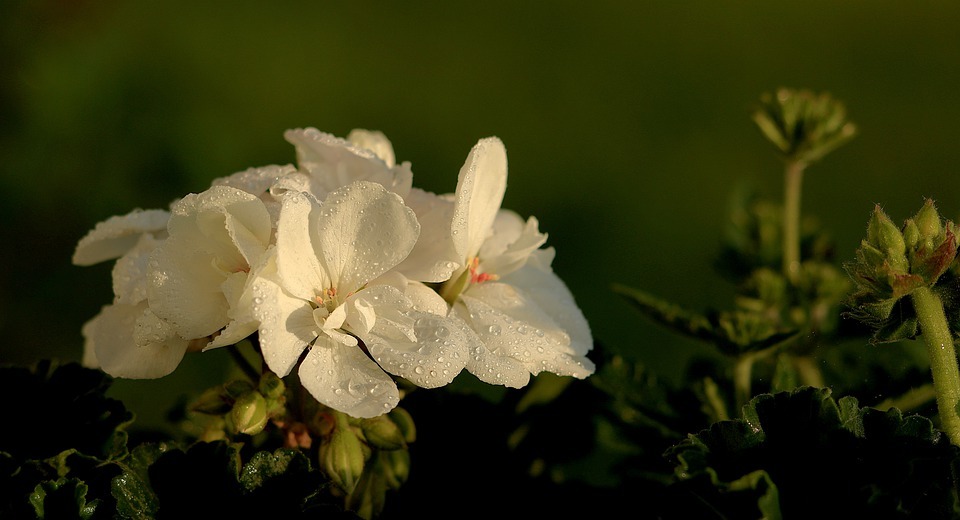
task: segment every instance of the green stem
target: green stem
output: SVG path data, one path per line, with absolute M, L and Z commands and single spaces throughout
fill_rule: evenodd
M 952 334 L 948 325 L 940 298 L 929 287 L 921 287 L 914 290 L 911 294 L 912 301 L 918 317 L 922 336 L 926 345 L 930 361 L 941 426 L 954 445 L 960 446 L 960 415 L 958 415 L 957 406 L 960 401 L 960 376 Z
M 798 373 L 802 385 L 821 388 L 826 386 L 820 369 L 814 356 L 795 356 L 793 359 L 795 367 Z
M 784 218 L 783 223 L 783 267 L 784 273 L 791 282 L 796 283 L 799 277 L 800 265 L 800 206 L 803 174 L 806 164 L 800 161 L 789 161 L 785 168 Z
M 734 393 L 736 406 L 738 411 L 750 400 L 751 396 L 752 374 L 752 369 L 756 356 L 752 353 L 748 353 L 739 355 L 734 364 L 733 371 Z

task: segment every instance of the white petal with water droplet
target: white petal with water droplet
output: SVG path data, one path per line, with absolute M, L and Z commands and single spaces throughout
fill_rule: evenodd
M 451 232 L 454 204 L 452 199 L 414 188 L 405 199 L 405 203 L 413 210 L 420 224 L 420 234 L 416 245 L 407 257 L 395 268 L 409 279 L 424 282 L 440 282 L 448 280 L 454 272 L 461 267 L 463 259 L 459 257 L 454 247 Z
M 132 305 L 139 303 L 147 298 L 147 274 L 151 252 L 163 241 L 155 238 L 149 234 L 143 234 L 134 247 L 116 261 L 112 270 L 113 289 L 116 303 Z
M 377 334 L 377 328 L 362 337 L 371 355 L 386 371 L 405 378 L 418 386 L 425 388 L 436 388 L 450 383 L 464 367 L 468 359 L 467 345 L 469 340 L 466 328 L 463 323 L 430 313 L 413 311 L 410 316 L 414 319 L 415 342 L 406 338 L 400 339 Z
M 296 147 L 298 164 L 301 170 L 310 176 L 311 192 L 319 198 L 324 198 L 331 192 L 357 181 L 367 181 L 374 182 L 404 198 L 409 191 L 412 183 L 412 172 L 408 161 L 398 165 L 385 162 L 381 156 L 383 146 L 389 146 L 389 141 L 371 144 L 370 135 L 364 136 L 362 147 L 348 141 L 319 131 L 313 128 L 287 130 L 284 135 L 287 141 Z M 377 150 L 366 149 L 365 145 L 374 146 Z
M 213 266 L 216 259 L 212 254 L 198 250 L 194 244 L 178 237 L 171 237 L 151 254 L 147 292 L 150 306 L 157 315 L 171 323 L 181 337 L 192 339 L 209 336 L 229 323 L 227 301 L 220 289 L 226 277 Z
M 145 302 L 138 305 L 113 305 L 105 306 L 93 322 L 83 328 L 87 335 L 87 347 L 94 350 L 96 360 L 104 371 L 115 377 L 143 379 L 148 378 L 158 378 L 169 374 L 179 365 L 189 343 L 175 334 L 170 326 L 151 313 Z
M 320 252 L 332 284 L 341 295 L 353 293 L 366 283 L 393 268 L 405 258 L 416 243 L 419 232 L 419 225 L 412 210 L 405 206 L 399 196 L 386 190 L 378 184 L 360 181 L 339 189 L 328 196 L 322 206 L 321 217 L 317 222 L 317 248 Z
M 217 178 L 212 181 L 211 186 L 225 186 L 235 188 L 246 192 L 258 197 L 264 195 L 279 179 L 296 171 L 295 167 L 291 165 L 272 165 L 268 166 L 250 168 L 244 171 L 238 172 L 226 177 Z
M 255 319 L 259 321 L 259 341 L 264 359 L 269 369 L 282 377 L 290 373 L 304 350 L 319 334 L 319 328 L 314 319 L 312 306 L 307 302 L 291 295 L 281 288 L 276 279 L 276 266 L 271 249 L 269 260 L 266 265 L 258 274 L 252 285 L 251 293 L 253 297 L 252 312 Z
M 157 209 L 151 210 L 136 210 L 122 216 L 114 216 L 99 223 L 79 241 L 73 255 L 72 262 L 76 265 L 87 266 L 111 259 L 120 257 L 136 245 L 141 235 L 147 233 L 165 237 L 166 228 L 170 213 L 166 211 Z
M 569 336 L 534 304 L 505 284 L 480 284 L 461 296 L 462 305 L 457 306 L 461 317 L 468 316 L 472 328 L 478 335 L 488 351 L 501 358 L 514 360 L 520 363 L 532 374 L 548 371 L 561 375 L 570 375 L 580 378 L 590 375 L 594 371 L 593 362 L 571 351 Z
M 323 290 L 331 286 L 326 268 L 322 263 L 321 253 L 317 248 L 317 224 L 320 217 L 320 206 L 304 193 L 290 193 L 283 198 L 276 239 L 277 268 L 282 286 L 290 293 L 304 300 L 311 300 L 317 296 L 323 296 Z
M 482 243 L 490 233 L 505 192 L 507 176 L 507 164 L 506 151 L 501 141 L 495 137 L 490 137 L 481 140 L 473 147 L 459 173 L 452 227 L 452 239 L 459 259 L 465 260 L 477 255 Z
M 320 337 L 311 348 L 300 367 L 299 374 L 302 385 L 319 401 L 324 404 L 354 417 L 367 418 L 381 415 L 393 409 L 399 403 L 399 392 L 395 383 L 380 367 L 358 348 L 346 346 L 325 337 Z
M 553 254 L 552 247 L 534 254 L 526 266 L 504 278 L 500 281 L 512 285 L 529 297 L 538 307 L 556 323 L 561 325 L 570 338 L 570 348 L 575 355 L 584 356 L 593 348 L 593 337 L 587 320 L 576 303 L 572 294 L 565 284 L 548 266 Z

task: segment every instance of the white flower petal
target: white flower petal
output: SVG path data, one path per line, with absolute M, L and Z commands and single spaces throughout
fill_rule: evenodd
M 288 193 L 292 193 L 311 192 L 311 179 L 309 175 L 299 172 L 293 172 L 282 177 L 270 188 L 269 192 L 275 199 L 280 200 Z
M 186 351 L 188 342 L 175 334 L 170 326 L 151 313 L 144 302 L 138 305 L 112 305 L 104 307 L 90 331 L 92 336 L 87 338 L 95 350 L 95 356 L 104 371 L 115 377 L 143 379 L 144 378 L 158 378 L 169 374 L 177 367 Z
M 270 261 L 252 283 L 253 304 L 252 311 L 254 318 L 260 322 L 259 331 L 259 342 L 265 362 L 271 371 L 282 377 L 288 375 L 296 364 L 303 351 L 319 334 L 319 327 L 314 320 L 312 306 L 307 302 L 291 295 L 282 289 L 276 280 L 276 262 Z
M 319 198 L 323 198 L 331 192 L 357 181 L 363 180 L 377 183 L 404 198 L 411 188 L 412 174 L 409 163 L 393 166 L 389 166 L 373 151 L 354 145 L 348 141 L 319 131 L 313 128 L 288 130 L 284 135 L 288 142 L 296 146 L 299 167 L 311 175 L 311 192 Z
M 259 197 L 263 196 L 279 179 L 296 171 L 295 167 L 291 165 L 270 165 L 270 166 L 250 168 L 244 171 L 238 172 L 226 177 L 217 178 L 212 181 L 211 186 L 225 186 L 238 189 Z
M 207 337 L 228 324 L 228 303 L 220 288 L 226 276 L 212 267 L 217 258 L 209 253 L 196 250 L 196 245 L 178 237 L 171 237 L 152 252 L 148 274 L 148 297 L 150 306 L 157 315 L 171 323 L 181 337 L 192 339 Z
M 251 276 L 241 272 L 229 275 L 220 286 L 228 304 L 227 316 L 229 320 L 224 329 L 203 349 L 204 351 L 214 348 L 236 344 L 257 330 L 259 323 L 252 315 Z
M 321 254 L 333 287 L 342 295 L 356 291 L 366 283 L 398 265 L 409 253 L 415 245 L 419 232 L 419 225 L 413 211 L 404 205 L 400 197 L 377 184 L 361 181 L 341 188 L 329 195 L 322 206 L 317 228 L 318 233 L 316 245 Z
M 523 267 L 530 255 L 546 242 L 547 235 L 539 232 L 537 219 L 531 216 L 519 230 L 514 229 L 515 221 L 502 210 L 496 221 L 502 226 L 494 225 L 494 233 L 480 249 L 481 270 L 503 276 Z M 503 227 L 510 227 L 508 231 Z
M 537 306 L 505 284 L 481 284 L 460 297 L 466 312 L 460 311 L 461 316 L 468 315 L 473 330 L 478 334 L 487 350 L 499 357 L 512 359 L 521 362 L 532 375 L 547 370 L 562 376 L 570 375 L 580 378 L 590 375 L 594 369 L 593 362 L 572 351 L 568 334 L 540 310 Z M 485 288 L 485 293 L 475 289 Z
M 172 206 L 168 229 L 170 236 L 178 236 L 194 248 L 213 254 L 221 269 L 231 272 L 246 270 L 258 260 L 270 239 L 272 227 L 268 211 L 260 199 L 242 190 L 225 186 L 215 186 L 199 194 L 189 194 Z
M 470 343 L 470 354 L 465 368 L 472 374 L 485 383 L 506 386 L 512 388 L 521 388 L 529 384 L 530 372 L 522 362 L 508 356 L 501 355 L 490 350 L 484 342 L 484 338 L 488 333 L 480 334 L 472 327 L 473 337 Z M 466 314 L 461 315 L 459 308 L 457 316 L 466 321 Z
M 423 284 L 418 282 L 409 282 L 405 288 L 404 295 L 409 298 L 414 309 L 442 316 L 448 314 L 449 310 L 449 305 L 437 292 Z
M 548 266 L 554 250 L 549 248 L 537 252 L 523 268 L 503 278 L 501 282 L 513 285 L 526 295 L 556 323 L 561 324 L 571 340 L 570 346 L 574 354 L 583 356 L 593 348 L 593 337 L 588 323 L 581 310 L 577 305 L 572 294 L 565 284 Z
M 452 223 L 452 231 L 454 246 L 459 259 L 467 259 L 476 256 L 483 242 L 490 232 L 505 193 L 507 176 L 507 161 L 505 148 L 500 140 L 494 136 L 481 140 L 474 146 L 460 171 L 456 193 L 456 203 Z
M 319 292 L 331 285 L 326 269 L 321 263 L 321 254 L 317 249 L 314 237 L 318 232 L 316 227 L 321 215 L 319 205 L 303 192 L 287 194 L 283 199 L 276 239 L 277 267 L 283 287 L 292 294 L 304 300 L 312 300 L 318 296 L 324 296 Z
M 86 235 L 79 241 L 73 255 L 72 262 L 76 265 L 86 266 L 122 256 L 137 244 L 140 236 L 145 233 L 165 234 L 170 213 L 166 211 L 157 209 L 151 210 L 141 210 L 137 209 L 127 215 L 111 217 L 105 221 L 99 223 Z
M 357 147 L 371 151 L 389 167 L 392 168 L 396 163 L 394 151 L 391 143 L 382 132 L 362 129 L 354 129 L 348 134 L 347 139 L 349 142 Z
M 421 226 L 420 234 L 416 245 L 407 257 L 395 268 L 409 279 L 424 282 L 440 282 L 448 280 L 454 272 L 461 267 L 463 259 L 459 257 L 454 247 L 451 232 L 454 204 L 450 199 L 414 188 L 406 198 L 405 203 L 414 211 Z
M 377 329 L 362 337 L 371 355 L 387 372 L 403 377 L 421 388 L 436 388 L 450 383 L 464 367 L 468 359 L 467 345 L 469 331 L 463 322 L 425 312 L 412 311 L 411 315 L 415 320 L 416 342 L 405 338 L 399 340 L 383 335 L 376 335 Z
M 359 348 L 343 345 L 328 338 L 320 337 L 314 344 L 301 364 L 299 374 L 302 385 L 320 402 L 324 404 L 354 417 L 365 418 L 379 416 L 393 409 L 399 403 L 399 392 L 395 383 L 384 371 Z
M 346 324 L 349 331 L 361 337 L 373 330 L 378 336 L 403 341 L 415 341 L 415 319 L 410 316 L 413 303 L 400 290 L 391 285 L 373 285 L 351 296 L 345 304 L 340 309 L 347 308 L 351 309 L 346 318 Z M 376 317 L 372 320 L 360 315 L 356 308 L 358 303 L 363 306 L 369 308 Z M 373 322 L 371 329 L 367 330 L 366 323 Z
M 147 298 L 147 274 L 150 256 L 153 250 L 163 242 L 148 234 L 142 234 L 136 245 L 129 251 L 117 260 L 112 270 L 113 289 L 116 303 L 135 305 Z

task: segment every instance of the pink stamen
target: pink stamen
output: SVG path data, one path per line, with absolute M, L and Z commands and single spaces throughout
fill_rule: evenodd
M 474 257 L 469 262 L 469 268 L 471 285 L 499 279 L 498 275 L 491 273 L 478 273 L 479 263 L 479 257 Z

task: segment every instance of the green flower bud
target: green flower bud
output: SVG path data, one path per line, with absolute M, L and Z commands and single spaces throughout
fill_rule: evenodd
M 284 396 L 285 390 L 285 386 L 281 378 L 272 372 L 265 372 L 261 377 L 258 387 L 258 391 L 267 399 L 276 399 Z
M 913 218 L 918 228 L 921 238 L 932 240 L 941 236 L 943 230 L 941 224 L 941 219 L 931 199 L 927 199 L 924 205 Z
M 338 426 L 327 441 L 322 444 L 319 451 L 319 463 L 329 478 L 338 486 L 347 493 L 352 493 L 363 473 L 365 461 L 362 444 L 355 433 L 350 428 L 342 428 Z
M 410 457 L 408 449 L 397 449 L 399 450 L 381 451 L 379 454 L 379 461 L 378 468 L 382 474 L 387 485 L 393 489 L 398 489 L 405 483 L 409 476 L 410 466 Z
M 916 223 L 913 219 L 909 219 L 904 223 L 903 236 L 906 247 L 910 250 L 915 250 L 921 239 L 920 231 Z
M 387 486 L 383 479 L 380 475 L 373 473 L 365 473 L 353 491 L 346 497 L 346 507 L 362 518 L 374 518 L 380 515 L 384 508 L 386 499 Z
M 390 419 L 395 423 L 402 433 L 406 443 L 411 443 L 416 441 L 416 428 L 412 416 L 404 408 L 396 407 L 387 414 Z
M 249 435 L 254 435 L 261 432 L 267 424 L 268 419 L 266 402 L 262 395 L 257 392 L 250 392 L 238 398 L 226 419 L 231 429 L 237 433 Z
M 909 272 L 909 265 L 906 255 L 906 246 L 903 235 L 899 229 L 882 210 L 878 204 L 868 224 L 868 242 L 884 254 L 891 267 L 896 271 L 904 273 Z
M 364 419 L 360 422 L 360 426 L 365 437 L 368 443 L 374 447 L 386 450 L 396 450 L 406 445 L 403 433 L 396 423 L 394 423 L 386 414 L 372 418 Z

